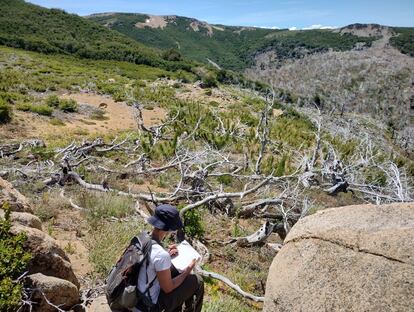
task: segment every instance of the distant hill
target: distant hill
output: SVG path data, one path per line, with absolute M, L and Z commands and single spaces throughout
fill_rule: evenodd
M 393 46 L 399 49 L 402 53 L 410 55 L 410 56 L 414 57 L 414 27 L 404 27 L 406 28 L 401 27 L 400 27 L 393 28 L 394 31 L 397 35 L 391 38 L 390 41 Z
M 69 14 L 59 9 L 48 9 L 19 0 L 0 0 L 0 44 L 45 53 L 61 53 L 75 55 L 83 58 L 116 60 L 167 68 L 191 67 L 183 63 L 166 61 L 162 59 L 160 51 L 148 47 L 117 32 L 97 24 L 92 21 L 73 14 Z
M 130 37 L 151 47 L 164 49 L 173 48 L 178 49 L 184 56 L 206 63 L 208 58 L 226 69 L 241 70 L 251 65 L 256 54 L 270 49 L 275 50 L 281 59 L 302 57 L 302 55 L 331 49 L 341 51 L 353 49 L 359 41 L 369 46 L 375 37 L 360 37 L 352 34 L 340 33 L 328 30 L 290 31 L 286 29 L 282 30 L 266 29 L 259 28 L 217 25 L 210 24 L 191 18 L 176 16 L 158 16 L 141 14 L 113 13 L 103 13 L 89 16 L 87 18 L 111 29 L 116 30 Z
M 111 29 L 118 31 L 138 41 L 155 48 L 166 49 L 173 48 L 178 50 L 185 56 L 195 60 L 205 62 L 209 59 L 222 66 L 232 69 L 239 69 L 244 68 L 249 61 L 249 55 L 255 51 L 255 47 L 263 43 L 267 35 L 275 32 L 274 30 L 255 28 L 235 27 L 231 27 L 220 25 L 213 25 L 191 18 L 176 16 L 156 16 L 140 14 L 108 13 L 91 15 L 88 18 Z

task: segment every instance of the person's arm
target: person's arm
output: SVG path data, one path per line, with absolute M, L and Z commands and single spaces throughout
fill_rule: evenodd
M 171 292 L 182 284 L 185 279 L 190 273 L 194 267 L 196 263 L 196 260 L 193 260 L 191 264 L 180 274 L 174 278 L 171 277 L 171 270 L 169 269 L 161 271 L 155 272 L 157 273 L 157 277 L 161 288 L 167 294 Z

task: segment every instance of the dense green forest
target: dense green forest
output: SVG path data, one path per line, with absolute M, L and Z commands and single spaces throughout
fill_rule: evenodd
M 46 9 L 26 2 L 22 0 L 0 0 L 0 44 L 45 53 L 60 53 L 69 54 L 85 58 L 125 61 L 138 64 L 143 64 L 170 70 L 182 69 L 190 70 L 192 63 L 180 60 L 173 62 L 164 60 L 160 51 L 150 48 L 119 33 L 76 15 L 67 13 L 58 9 Z
M 206 62 L 207 58 L 228 69 L 237 70 L 242 70 L 252 64 L 254 55 L 258 52 L 272 48 L 283 58 L 300 57 L 301 55 L 295 52 L 299 48 L 305 48 L 310 53 L 331 49 L 341 51 L 352 49 L 357 42 L 365 42 L 368 46 L 375 39 L 371 38 L 363 38 L 352 35 L 343 35 L 324 30 L 296 31 L 238 27 L 219 25 L 206 25 L 194 19 L 183 17 L 166 17 L 167 25 L 162 28 L 153 28 L 149 27 L 139 28 L 135 24 L 144 22 L 149 16 L 141 14 L 130 14 L 116 13 L 114 14 L 100 14 L 89 16 L 90 19 L 128 36 L 151 47 L 163 49 L 174 48 L 180 50 L 183 55 L 197 61 Z M 192 30 L 191 23 L 199 23 L 198 31 Z M 207 28 L 211 26 L 211 33 Z
M 395 47 L 399 49 L 402 53 L 407 54 L 414 57 L 414 28 L 406 28 L 401 27 L 397 28 L 393 28 L 393 29 L 397 34 L 398 35 L 390 39 L 391 44 Z

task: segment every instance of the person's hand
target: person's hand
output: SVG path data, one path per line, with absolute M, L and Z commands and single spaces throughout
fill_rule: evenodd
M 178 254 L 178 250 L 176 244 L 171 244 L 173 245 L 169 245 L 168 248 L 169 253 L 171 257 L 179 255 Z
M 186 269 L 185 271 L 188 273 L 190 273 L 195 266 L 197 262 L 196 258 L 195 260 L 194 258 L 192 261 Z

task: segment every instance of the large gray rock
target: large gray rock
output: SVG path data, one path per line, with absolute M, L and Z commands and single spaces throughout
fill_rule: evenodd
M 68 281 L 75 285 L 79 288 L 79 283 L 74 273 L 69 259 L 65 253 L 53 238 L 41 231 L 35 228 L 26 227 L 19 224 L 12 224 L 11 232 L 15 234 L 22 232 L 26 233 L 27 239 L 23 247 L 33 255 L 28 265 L 29 274 L 42 273 L 45 275 L 57 277 Z
M 369 205 L 349 206 L 324 210 L 301 220 L 294 226 L 285 240 L 285 244 L 272 263 L 267 281 L 264 311 L 411 311 L 414 305 L 414 203 L 405 203 L 379 206 Z
M 45 296 L 49 302 L 56 306 L 59 306 L 61 309 L 68 310 L 79 302 L 79 297 L 78 288 L 73 284 L 68 281 L 54 277 L 44 275 L 40 273 L 26 276 L 25 282 L 25 286 L 35 290 L 32 295 L 31 300 L 35 302 L 34 311 L 43 312 L 53 312 L 57 311 L 54 307 L 47 302 Z
M 29 203 L 25 197 L 18 191 L 13 187 L 11 183 L 5 180 L 0 177 L 0 208 L 2 207 L 4 202 L 8 202 L 10 207 L 12 211 L 23 212 L 34 213 Z
M 37 217 L 32 214 L 23 212 L 11 212 L 10 217 L 11 222 L 13 223 L 17 223 L 22 225 L 25 226 L 38 229 L 38 230 L 42 230 L 42 227 L 41 220 Z M 0 219 L 4 218 L 5 213 L 4 210 L 0 209 Z

